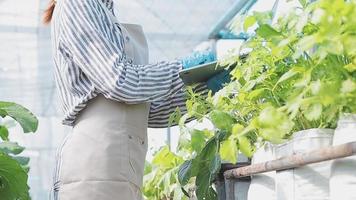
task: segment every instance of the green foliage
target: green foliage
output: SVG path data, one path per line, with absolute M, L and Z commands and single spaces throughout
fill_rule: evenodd
M 34 115 L 27 109 L 15 103 L 9 102 L 1 102 L 0 100 L 0 116 L 3 117 L 8 116 L 12 118 L 18 122 L 21 126 L 23 129 L 24 133 L 34 132 L 37 130 L 38 126 L 38 121 Z
M 0 148 L 0 193 L 1 199 L 6 200 L 30 200 L 29 191 L 29 187 L 27 184 L 28 175 L 27 174 L 29 170 L 28 164 L 29 162 L 29 158 L 20 156 L 16 156 L 23 152 L 25 148 L 19 145 L 18 143 L 9 141 L 9 132 L 8 127 L 6 123 L 2 123 L 5 117 L 9 117 L 13 119 L 19 123 L 23 129 L 24 133 L 35 132 L 38 126 L 38 121 L 34 115 L 29 111 L 25 108 L 17 104 L 8 102 L 0 102 Z
M 240 152 L 251 158 L 257 146 L 265 142 L 280 143 L 286 140 L 296 131 L 314 128 L 335 128 L 339 116 L 345 113 L 356 113 L 356 1 L 332 0 L 320 0 L 311 2 L 303 0 L 299 0 L 302 9 L 295 9 L 286 16 L 279 18 L 276 24 L 270 25 L 271 13 L 255 13 L 251 16 L 246 16 L 245 21 L 233 23 L 234 27 L 241 23 L 244 30 L 257 26 L 256 34 L 252 37 L 240 48 L 240 52 L 250 52 L 247 57 L 241 58 L 239 53 L 233 53 L 221 64 L 235 67 L 231 73 L 232 81 L 214 95 L 202 96 L 189 89 L 189 98 L 187 102 L 187 113 L 178 118 L 181 131 L 180 145 L 178 151 L 183 160 L 179 169 L 177 179 L 182 187 L 195 185 L 195 193 L 198 199 L 217 199 L 213 183 L 221 161 L 237 162 L 236 154 Z M 209 120 L 215 127 L 210 130 L 198 131 L 184 124 L 186 120 L 193 117 L 200 120 Z
M 182 191 L 178 181 L 179 167 L 184 161 L 182 157 L 170 151 L 167 146 L 159 150 L 155 155 L 152 163 L 146 163 L 143 191 L 144 195 L 147 199 L 154 200 L 166 200 L 170 199 L 179 200 L 177 199 L 187 200 L 187 198 Z M 179 172 L 182 173 L 189 173 L 187 172 Z
M 29 200 L 30 198 L 28 192 L 29 188 L 27 185 L 27 177 L 28 179 L 27 172 L 22 168 L 21 164 L 11 157 L 3 153 L 0 153 L 0 193 L 1 199 L 8 200 L 13 200 L 17 199 L 22 200 Z

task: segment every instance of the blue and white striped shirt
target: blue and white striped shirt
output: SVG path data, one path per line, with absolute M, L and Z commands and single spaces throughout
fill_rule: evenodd
M 113 12 L 113 4 L 112 0 L 62 0 L 57 3 L 53 18 L 52 27 L 52 33 L 53 49 L 55 68 L 55 76 L 61 99 L 62 110 L 64 111 L 65 115 L 63 123 L 70 126 L 74 125 L 75 120 L 80 111 L 85 108 L 88 101 L 100 94 L 109 99 L 130 104 L 151 103 L 149 118 L 149 127 L 156 128 L 167 127 L 169 116 L 178 106 L 184 113 L 186 111 L 185 104 L 186 97 L 183 88 L 183 84 L 178 75 L 182 67 L 180 61 L 164 62 L 160 62 L 155 64 L 143 65 L 135 65 L 126 59 L 124 48 L 124 41 L 122 32 L 119 24 L 115 23 L 110 16 Z M 201 86 L 196 90 L 201 91 L 205 90 L 205 86 Z M 103 1 L 104 5 L 100 3 L 99 1 Z

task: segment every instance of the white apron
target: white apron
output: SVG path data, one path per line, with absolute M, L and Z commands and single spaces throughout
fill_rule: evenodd
M 80 114 L 77 119 L 72 131 L 66 139 L 63 145 L 59 148 L 57 169 L 55 174 L 54 195 L 54 199 L 65 200 L 142 200 L 141 190 L 145 159 L 147 148 L 147 133 L 149 109 L 149 104 L 129 105 L 105 99 L 100 95 L 90 101 L 87 106 Z M 122 24 L 122 29 L 125 41 L 125 52 L 128 59 L 132 59 L 134 64 L 148 64 L 148 51 L 146 39 L 140 26 L 131 24 Z

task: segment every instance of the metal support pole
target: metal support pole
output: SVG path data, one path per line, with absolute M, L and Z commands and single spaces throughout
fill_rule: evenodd
M 231 8 L 219 21 L 210 32 L 209 37 L 207 38 L 211 39 L 216 38 L 216 36 L 219 32 L 221 30 L 239 13 L 247 4 L 252 5 L 257 1 L 255 0 L 237 0 L 235 4 L 231 6 Z
M 249 176 L 256 174 L 272 171 L 278 171 L 282 170 L 295 168 L 309 164 L 341 158 L 348 157 L 356 154 L 356 142 L 348 143 L 336 146 L 324 148 L 306 153 L 292 155 L 275 160 L 270 161 L 256 164 L 244 167 L 232 169 L 224 172 L 225 179 L 238 178 Z
M 225 188 L 226 196 L 226 200 L 235 200 L 235 195 L 234 182 L 236 182 L 232 179 L 225 179 Z

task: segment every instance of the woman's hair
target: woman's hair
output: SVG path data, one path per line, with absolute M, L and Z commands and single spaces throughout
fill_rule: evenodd
M 51 21 L 55 7 L 56 3 L 56 0 L 50 0 L 50 2 L 47 8 L 44 13 L 43 18 L 44 25 L 45 24 L 49 24 Z

